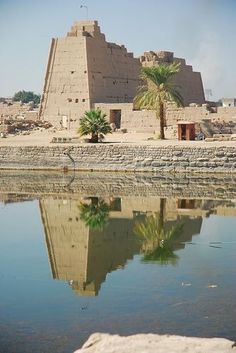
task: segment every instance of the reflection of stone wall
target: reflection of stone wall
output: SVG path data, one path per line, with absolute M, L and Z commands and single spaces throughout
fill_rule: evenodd
M 198 235 L 201 231 L 202 222 L 202 218 L 201 216 L 195 217 L 191 217 L 191 213 L 186 216 L 177 216 L 176 220 L 174 221 L 167 221 L 164 227 L 168 230 L 175 226 L 178 222 L 179 223 L 183 224 L 183 227 L 174 247 L 175 250 L 181 249 L 185 247 L 185 242 L 188 242 L 192 240 L 193 235 Z M 168 220 L 168 215 L 167 218 Z
M 79 220 L 78 200 L 71 201 L 66 199 L 56 200 L 50 198 L 40 200 L 40 204 L 42 219 L 44 226 L 46 239 L 53 278 L 66 280 L 67 281 L 74 280 L 79 282 L 82 287 L 86 280 L 86 269 L 89 235 L 89 230 L 85 227 L 84 223 Z
M 124 266 L 128 260 L 133 258 L 133 256 L 139 252 L 139 247 L 137 239 L 133 233 L 133 224 L 132 220 L 120 218 L 113 219 L 112 216 L 109 221 L 108 226 L 104 228 L 102 232 L 95 231 L 90 230 L 90 234 L 88 246 L 87 273 L 87 282 L 94 281 L 96 288 L 96 294 L 100 288 L 100 284 L 105 281 L 106 274 Z
M 131 196 L 142 197 L 172 197 L 176 199 L 208 199 L 231 200 L 236 199 L 236 177 L 229 175 L 221 175 L 215 176 L 211 175 L 197 176 L 199 175 L 169 174 L 131 173 L 94 173 L 89 172 L 69 173 L 65 174 L 58 172 L 8 171 L 1 170 L 0 173 L 0 193 L 4 195 L 14 193 L 21 194 L 30 196 L 35 195 L 39 197 L 43 195 L 65 195 L 72 194 L 76 197 L 87 195 L 106 197 L 116 196 L 117 197 Z

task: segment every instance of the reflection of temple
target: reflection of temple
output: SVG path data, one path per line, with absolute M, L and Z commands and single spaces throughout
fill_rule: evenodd
M 133 224 L 131 219 L 120 218 L 115 215 L 120 211 L 111 211 L 111 216 L 108 224 L 103 231 L 89 229 L 80 218 L 79 205 L 79 200 L 65 199 L 66 200 L 49 198 L 40 200 L 41 213 L 44 225 L 49 257 L 53 276 L 55 278 L 69 281 L 72 287 L 78 294 L 87 295 L 97 295 L 101 284 L 105 279 L 107 273 L 125 265 L 126 261 L 139 251 L 138 242 L 132 231 Z
M 86 227 L 84 222 L 80 218 L 80 212 L 79 207 L 81 194 L 76 199 L 74 195 L 68 195 L 66 199 L 51 197 L 40 199 L 40 205 L 49 257 L 53 278 L 68 281 L 76 293 L 83 295 L 97 295 L 101 285 L 105 280 L 107 273 L 124 266 L 128 259 L 132 259 L 133 255 L 140 253 L 141 245 L 133 231 L 135 221 L 143 219 L 147 216 L 160 212 L 160 197 L 126 197 L 114 199 L 104 199 L 110 205 L 109 224 L 101 231 Z M 175 250 L 183 248 L 186 241 L 191 241 L 194 234 L 199 234 L 201 230 L 202 218 L 207 217 L 211 214 L 229 215 L 236 214 L 236 209 L 231 201 L 183 200 L 170 198 L 165 200 L 163 214 L 165 222 L 165 229 L 169 229 L 179 221 L 183 221 L 184 225 L 181 235 L 175 245 Z
M 10 194 L 11 193 L 7 193 L 5 194 L 1 194 L 0 197 L 0 203 L 3 203 L 5 205 L 12 203 L 22 202 L 33 201 L 35 198 L 32 196 L 24 194 L 24 195 L 14 193 Z
M 141 245 L 133 232 L 134 222 L 146 216 L 160 211 L 160 198 L 127 197 L 110 201 L 106 201 L 113 207 L 110 212 L 109 223 L 102 231 L 96 230 L 86 227 L 84 223 L 80 218 L 79 203 L 79 199 L 67 198 L 69 199 L 59 199 L 51 197 L 40 199 L 41 214 L 44 226 L 47 246 L 53 278 L 64 280 L 69 282 L 72 287 L 78 294 L 85 295 L 97 295 L 100 288 L 101 284 L 105 279 L 107 273 L 124 266 L 127 260 L 132 258 L 134 254 L 139 253 Z M 198 209 L 188 210 L 193 214 L 192 218 L 182 214 L 183 209 L 180 209 L 178 203 L 173 199 L 166 200 L 164 213 L 165 221 L 165 227 L 170 228 L 179 220 L 184 220 L 184 227 L 178 244 L 176 244 L 176 249 L 184 247 L 184 241 L 191 241 L 193 235 L 200 233 L 202 221 L 202 217 Z M 206 212 L 202 211 L 204 217 Z

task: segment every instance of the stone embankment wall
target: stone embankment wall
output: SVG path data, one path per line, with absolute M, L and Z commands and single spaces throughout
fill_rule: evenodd
M 197 145 L 192 145 L 186 146 L 178 144 L 174 145 L 125 145 L 118 144 L 78 145 L 56 145 L 51 147 L 45 146 L 27 146 L 23 147 L 15 146 L 4 146 L 0 147 L 0 169 L 13 169 L 56 170 L 67 169 L 71 170 L 114 171 L 160 172 L 209 173 L 236 173 L 236 151 L 235 147 L 228 147 L 219 145 L 218 147 L 208 146 L 204 142 L 201 146 Z

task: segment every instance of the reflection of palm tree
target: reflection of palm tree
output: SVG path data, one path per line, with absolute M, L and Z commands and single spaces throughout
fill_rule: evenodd
M 143 258 L 142 261 L 147 262 L 158 262 L 163 265 L 171 264 L 173 265 L 177 264 L 178 259 L 179 257 L 175 254 L 171 248 L 166 245 L 162 246 L 164 247 L 158 247 L 152 251 L 148 253 L 145 253 Z
M 177 262 L 178 256 L 173 253 L 173 247 L 176 242 L 178 237 L 182 230 L 183 226 L 182 222 L 178 223 L 169 230 L 168 231 L 164 229 L 163 215 L 160 213 L 146 217 L 144 221 L 136 223 L 134 227 L 134 232 L 139 236 L 142 243 L 142 249 L 144 253 L 143 261 L 158 261 L 162 264 L 167 264 L 169 263 L 174 264 Z
M 83 203 L 81 202 L 79 206 L 78 206 L 80 210 L 80 219 L 84 221 L 86 225 L 92 229 L 102 230 L 106 225 L 108 223 L 109 215 L 109 205 L 102 199 L 100 199 L 96 197 L 90 197 L 91 202 L 89 204 L 87 203 Z

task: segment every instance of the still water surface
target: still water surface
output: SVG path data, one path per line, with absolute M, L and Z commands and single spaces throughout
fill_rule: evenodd
M 236 212 L 235 203 L 231 201 L 189 200 L 132 197 L 116 198 L 78 197 L 69 195 L 61 197 L 50 196 L 24 202 L 19 197 L 17 202 L 5 202 L 0 204 L 1 243 L 0 252 L 0 353 L 28 353 L 35 352 L 44 353 L 55 352 L 64 353 L 71 352 L 82 345 L 91 333 L 96 332 L 118 333 L 124 335 L 143 332 L 165 333 L 195 336 L 236 338 L 236 234 Z

